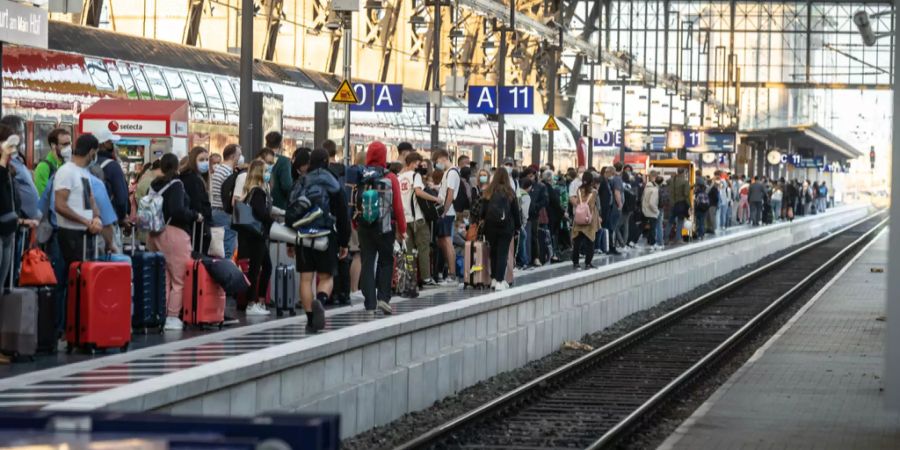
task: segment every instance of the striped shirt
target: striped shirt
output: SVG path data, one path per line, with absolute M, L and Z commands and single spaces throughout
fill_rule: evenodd
M 233 172 L 232 168 L 225 164 L 217 164 L 211 180 L 210 189 L 210 200 L 212 208 L 219 209 L 223 209 L 223 205 L 221 197 L 221 187 L 224 182 Z

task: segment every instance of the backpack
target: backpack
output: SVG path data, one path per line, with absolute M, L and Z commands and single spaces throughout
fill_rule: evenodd
M 459 177 L 460 183 L 452 203 L 455 211 L 458 213 L 469 210 L 471 208 L 472 200 L 472 190 L 468 181 L 460 176 Z M 459 171 L 456 169 L 450 169 L 456 171 L 459 176 Z
M 434 223 L 442 216 L 442 204 L 430 201 L 416 196 L 414 188 L 411 193 L 413 201 L 417 203 L 425 221 L 429 223 Z M 431 195 L 437 197 L 437 192 L 427 187 L 423 190 Z M 412 176 L 414 181 L 416 176 L 421 177 L 421 174 L 416 173 Z M 413 214 L 415 217 L 415 209 L 413 206 Z
M 232 174 L 227 177 L 222 183 L 220 190 L 220 197 L 222 201 L 223 211 L 229 214 L 233 214 L 233 205 L 231 200 L 234 195 L 236 180 L 240 174 L 245 172 L 245 170 L 235 170 Z
M 168 188 L 176 183 L 182 183 L 177 179 L 173 179 L 166 184 L 158 193 L 151 187 L 147 195 L 141 198 L 138 205 L 137 218 L 137 223 L 138 229 L 155 235 L 160 233 L 164 230 L 167 222 L 164 217 L 163 206 L 163 195 Z
M 507 213 L 510 209 L 510 203 L 507 196 L 499 192 L 495 192 L 493 196 L 489 199 L 485 216 L 485 224 L 493 228 L 504 228 L 510 219 Z
M 659 192 L 658 201 L 658 208 L 664 209 L 670 206 L 671 198 L 669 189 L 660 185 L 658 191 Z
M 707 193 L 703 191 L 700 191 L 695 194 L 695 208 L 698 213 L 704 213 L 708 210 L 710 206 L 710 202 L 709 197 Z
M 293 189 L 290 198 L 290 204 L 288 210 L 299 212 L 299 217 L 290 217 L 291 221 L 286 220 L 287 224 L 298 230 L 301 226 L 314 228 L 333 229 L 335 220 L 331 213 L 330 202 L 330 195 L 340 189 L 338 181 L 333 178 L 331 172 L 319 169 L 308 174 L 298 180 Z M 296 222 L 312 207 L 318 207 L 323 213 L 312 221 L 302 224 Z M 307 210 L 301 212 L 292 206 L 299 203 L 304 204 Z
M 568 190 L 564 185 L 558 189 L 559 193 L 559 203 L 563 211 L 567 210 L 569 206 L 569 197 Z
M 575 225 L 590 225 L 592 221 L 592 214 L 590 208 L 590 203 L 594 194 L 590 194 L 587 201 L 583 201 L 580 189 L 579 188 L 578 197 L 578 202 L 574 208 L 574 221 Z
M 820 186 L 819 189 L 819 196 L 821 197 L 825 197 L 827 194 L 827 189 L 824 187 L 826 186 Z
M 391 180 L 387 178 L 385 169 L 376 167 L 365 167 L 356 186 L 354 195 L 356 208 L 355 215 L 358 223 L 362 226 L 374 227 L 379 226 L 382 233 L 391 232 L 391 224 L 393 207 L 392 186 Z

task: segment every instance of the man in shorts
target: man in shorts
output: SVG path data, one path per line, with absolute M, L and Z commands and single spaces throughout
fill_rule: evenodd
M 453 206 L 453 200 L 460 187 L 460 174 L 458 169 L 451 164 L 447 150 L 438 149 L 432 152 L 432 159 L 435 165 L 435 170 L 443 170 L 443 177 L 439 189 L 439 198 L 443 204 L 443 215 L 436 223 L 437 247 L 444 255 L 448 271 L 448 277 L 439 285 L 446 286 L 456 286 L 458 283 L 456 271 L 456 256 L 453 244 L 453 231 L 455 226 L 456 212 Z

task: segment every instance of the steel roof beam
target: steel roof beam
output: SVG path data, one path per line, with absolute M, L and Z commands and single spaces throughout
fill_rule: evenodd
M 273 61 L 274 59 L 278 35 L 280 29 L 283 10 L 283 0 L 267 0 L 267 15 L 266 36 L 263 45 L 263 58 L 267 61 Z
M 102 8 L 103 4 L 103 0 L 84 0 L 81 21 L 82 25 L 96 28 L 99 27 Z
M 183 45 L 194 46 L 198 45 L 199 35 L 199 28 L 201 21 L 205 0 L 190 0 L 188 7 L 187 17 L 183 34 Z

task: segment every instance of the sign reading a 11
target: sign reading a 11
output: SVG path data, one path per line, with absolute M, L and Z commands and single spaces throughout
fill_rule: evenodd
M 532 86 L 478 86 L 469 86 L 468 96 L 469 110 L 470 114 L 520 114 L 534 114 L 534 90 Z

